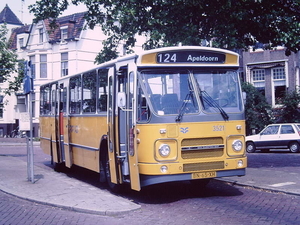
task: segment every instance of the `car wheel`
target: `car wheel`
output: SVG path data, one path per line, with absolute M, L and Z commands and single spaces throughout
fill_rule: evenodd
M 253 142 L 247 142 L 246 145 L 246 151 L 249 153 L 254 153 L 256 150 L 256 148 Z
M 292 153 L 296 153 L 299 152 L 300 148 L 300 146 L 298 142 L 293 142 L 289 145 L 289 149 Z

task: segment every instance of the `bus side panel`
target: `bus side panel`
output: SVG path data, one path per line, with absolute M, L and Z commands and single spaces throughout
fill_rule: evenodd
M 51 117 L 40 117 L 40 146 L 44 153 L 48 155 L 51 155 L 51 135 L 52 133 L 51 128 L 52 128 L 50 124 L 51 124 Z
M 107 121 L 106 116 L 71 116 L 70 121 L 69 127 L 70 145 L 72 154 L 73 164 L 95 171 L 100 173 L 100 168 L 99 149 L 101 138 L 102 136 L 107 134 Z

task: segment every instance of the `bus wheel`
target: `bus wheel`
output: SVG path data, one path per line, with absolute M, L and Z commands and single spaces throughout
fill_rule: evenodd
M 58 163 L 54 162 L 54 170 L 57 172 L 66 172 L 67 167 L 66 167 L 64 162 Z
M 211 179 L 196 179 L 194 180 L 190 180 L 190 183 L 194 186 L 198 187 L 199 188 L 205 188 L 207 186 Z
M 116 193 L 120 192 L 120 184 L 116 184 L 111 182 L 110 168 L 108 154 L 106 154 L 104 168 L 105 176 L 107 184 L 109 188 L 112 192 Z

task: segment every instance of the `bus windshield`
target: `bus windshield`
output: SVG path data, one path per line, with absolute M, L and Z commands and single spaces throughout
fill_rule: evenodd
M 161 70 L 159 71 L 144 71 L 141 73 L 143 82 L 146 88 L 147 95 L 149 96 L 153 110 L 159 115 L 163 115 L 176 114 L 180 113 L 180 111 L 184 111 L 185 114 L 195 113 L 199 113 L 199 107 L 196 100 L 196 95 L 194 94 L 194 90 L 193 86 L 191 82 L 191 74 L 187 71 L 177 71 L 173 70 L 169 71 Z
M 195 71 L 193 72 L 196 82 L 197 88 L 199 92 L 200 98 L 204 111 L 209 112 L 224 110 L 224 112 L 228 113 L 232 113 L 241 112 L 243 109 L 243 107 L 239 85 L 238 73 L 236 71 L 220 70 L 214 71 Z
M 168 70 L 142 71 L 141 76 L 146 92 L 149 97 L 153 111 L 158 115 L 165 115 L 176 114 L 179 121 L 183 114 L 192 114 L 199 113 L 200 106 L 205 113 L 221 113 L 225 120 L 228 116 L 225 113 L 241 112 L 243 107 L 240 94 L 238 74 L 234 71 L 219 70 L 213 71 L 196 71 L 180 70 Z M 200 104 L 196 101 L 200 99 Z

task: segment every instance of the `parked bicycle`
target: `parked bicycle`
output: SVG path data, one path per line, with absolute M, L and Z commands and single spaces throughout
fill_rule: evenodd
M 27 136 L 26 137 L 26 132 L 25 131 L 21 131 L 20 132 L 19 127 L 18 127 L 12 131 L 10 137 L 13 138 L 26 138 Z

